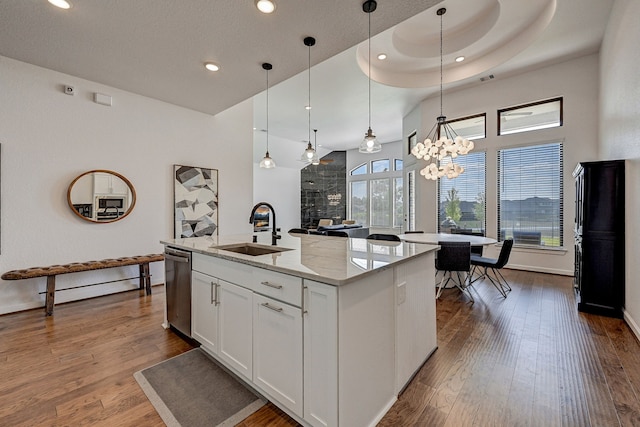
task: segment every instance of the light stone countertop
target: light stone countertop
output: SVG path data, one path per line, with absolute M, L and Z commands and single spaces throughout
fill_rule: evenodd
M 198 237 L 193 238 L 160 240 L 164 245 L 199 253 L 313 280 L 337 286 L 346 284 L 383 270 L 392 266 L 440 249 L 438 245 L 414 243 L 378 241 L 362 239 L 299 234 L 281 233 L 282 239 L 277 241 L 277 247 L 291 250 L 270 254 L 252 256 L 218 249 L 214 247 L 239 243 L 251 243 L 253 234 L 258 236 L 258 244 L 271 247 L 271 232 L 261 232 L 252 234 Z

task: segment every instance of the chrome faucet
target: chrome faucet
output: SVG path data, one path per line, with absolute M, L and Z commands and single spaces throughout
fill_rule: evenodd
M 269 208 L 273 216 L 272 227 L 272 242 L 271 244 L 275 246 L 277 243 L 277 239 L 281 239 L 281 235 L 277 234 L 280 229 L 276 228 L 276 214 L 274 208 L 268 203 L 264 202 L 260 202 L 254 206 L 251 212 L 250 216 L 249 223 L 254 224 L 254 216 L 257 209 L 262 206 Z

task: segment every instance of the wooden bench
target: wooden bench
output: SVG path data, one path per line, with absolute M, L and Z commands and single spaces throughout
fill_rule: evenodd
M 36 267 L 18 270 L 13 270 L 5 273 L 0 277 L 4 280 L 17 280 L 41 277 L 47 277 L 47 286 L 45 312 L 47 316 L 53 315 L 53 311 L 55 294 L 55 279 L 57 275 L 71 273 L 134 265 L 139 265 L 139 289 L 144 289 L 147 295 L 151 295 L 151 276 L 149 272 L 149 263 L 164 260 L 164 254 L 150 254 L 141 256 L 125 257 L 114 259 L 108 259 L 78 263 L 73 263 L 61 265 L 54 265 L 46 267 Z

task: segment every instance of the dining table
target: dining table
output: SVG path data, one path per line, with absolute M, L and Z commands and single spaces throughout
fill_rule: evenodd
M 438 242 L 470 242 L 471 246 L 488 246 L 497 243 L 497 240 L 489 237 L 471 235 L 442 233 L 408 233 L 406 234 L 400 234 L 399 238 L 403 241 L 411 243 L 438 244 Z

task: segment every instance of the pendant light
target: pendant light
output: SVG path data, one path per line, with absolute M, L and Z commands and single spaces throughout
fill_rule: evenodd
M 311 37 L 304 37 L 304 43 L 308 48 L 308 103 L 306 107 L 308 114 L 308 143 L 307 147 L 301 156 L 301 160 L 307 163 L 318 164 L 318 156 L 316 150 L 312 147 L 310 135 L 311 135 L 311 73 L 311 46 L 314 46 L 316 42 L 315 38 Z
M 268 63 L 263 63 L 262 67 L 266 72 L 266 87 L 267 85 L 266 94 L 266 152 L 265 156 L 261 161 L 259 167 L 261 168 L 269 169 L 277 167 L 274 161 L 270 156 L 269 153 L 269 77 L 268 79 L 269 72 L 272 68 L 272 64 Z
M 318 155 L 317 152 L 317 129 L 314 129 L 314 146 L 315 156 L 311 163 L 314 165 L 318 165 L 320 164 L 320 160 Z
M 443 16 L 446 12 L 446 8 L 441 8 L 437 10 L 437 15 L 440 16 L 440 114 L 437 118 L 437 122 L 427 134 L 427 138 L 423 142 L 416 144 L 411 151 L 412 155 L 419 159 L 423 158 L 430 163 L 419 172 L 426 179 L 436 180 L 439 178 L 446 177 L 450 179 L 455 178 L 464 172 L 464 168 L 454 162 L 454 159 L 460 155 L 465 155 L 474 148 L 474 142 L 457 135 L 451 126 L 447 123 L 446 118 L 443 114 L 443 34 Z
M 381 144 L 377 139 L 371 128 L 371 13 L 375 11 L 377 7 L 377 2 L 374 0 L 367 0 L 362 4 L 363 11 L 368 14 L 368 91 L 369 126 L 364 138 L 359 147 L 359 152 L 364 153 L 376 153 L 381 151 Z

